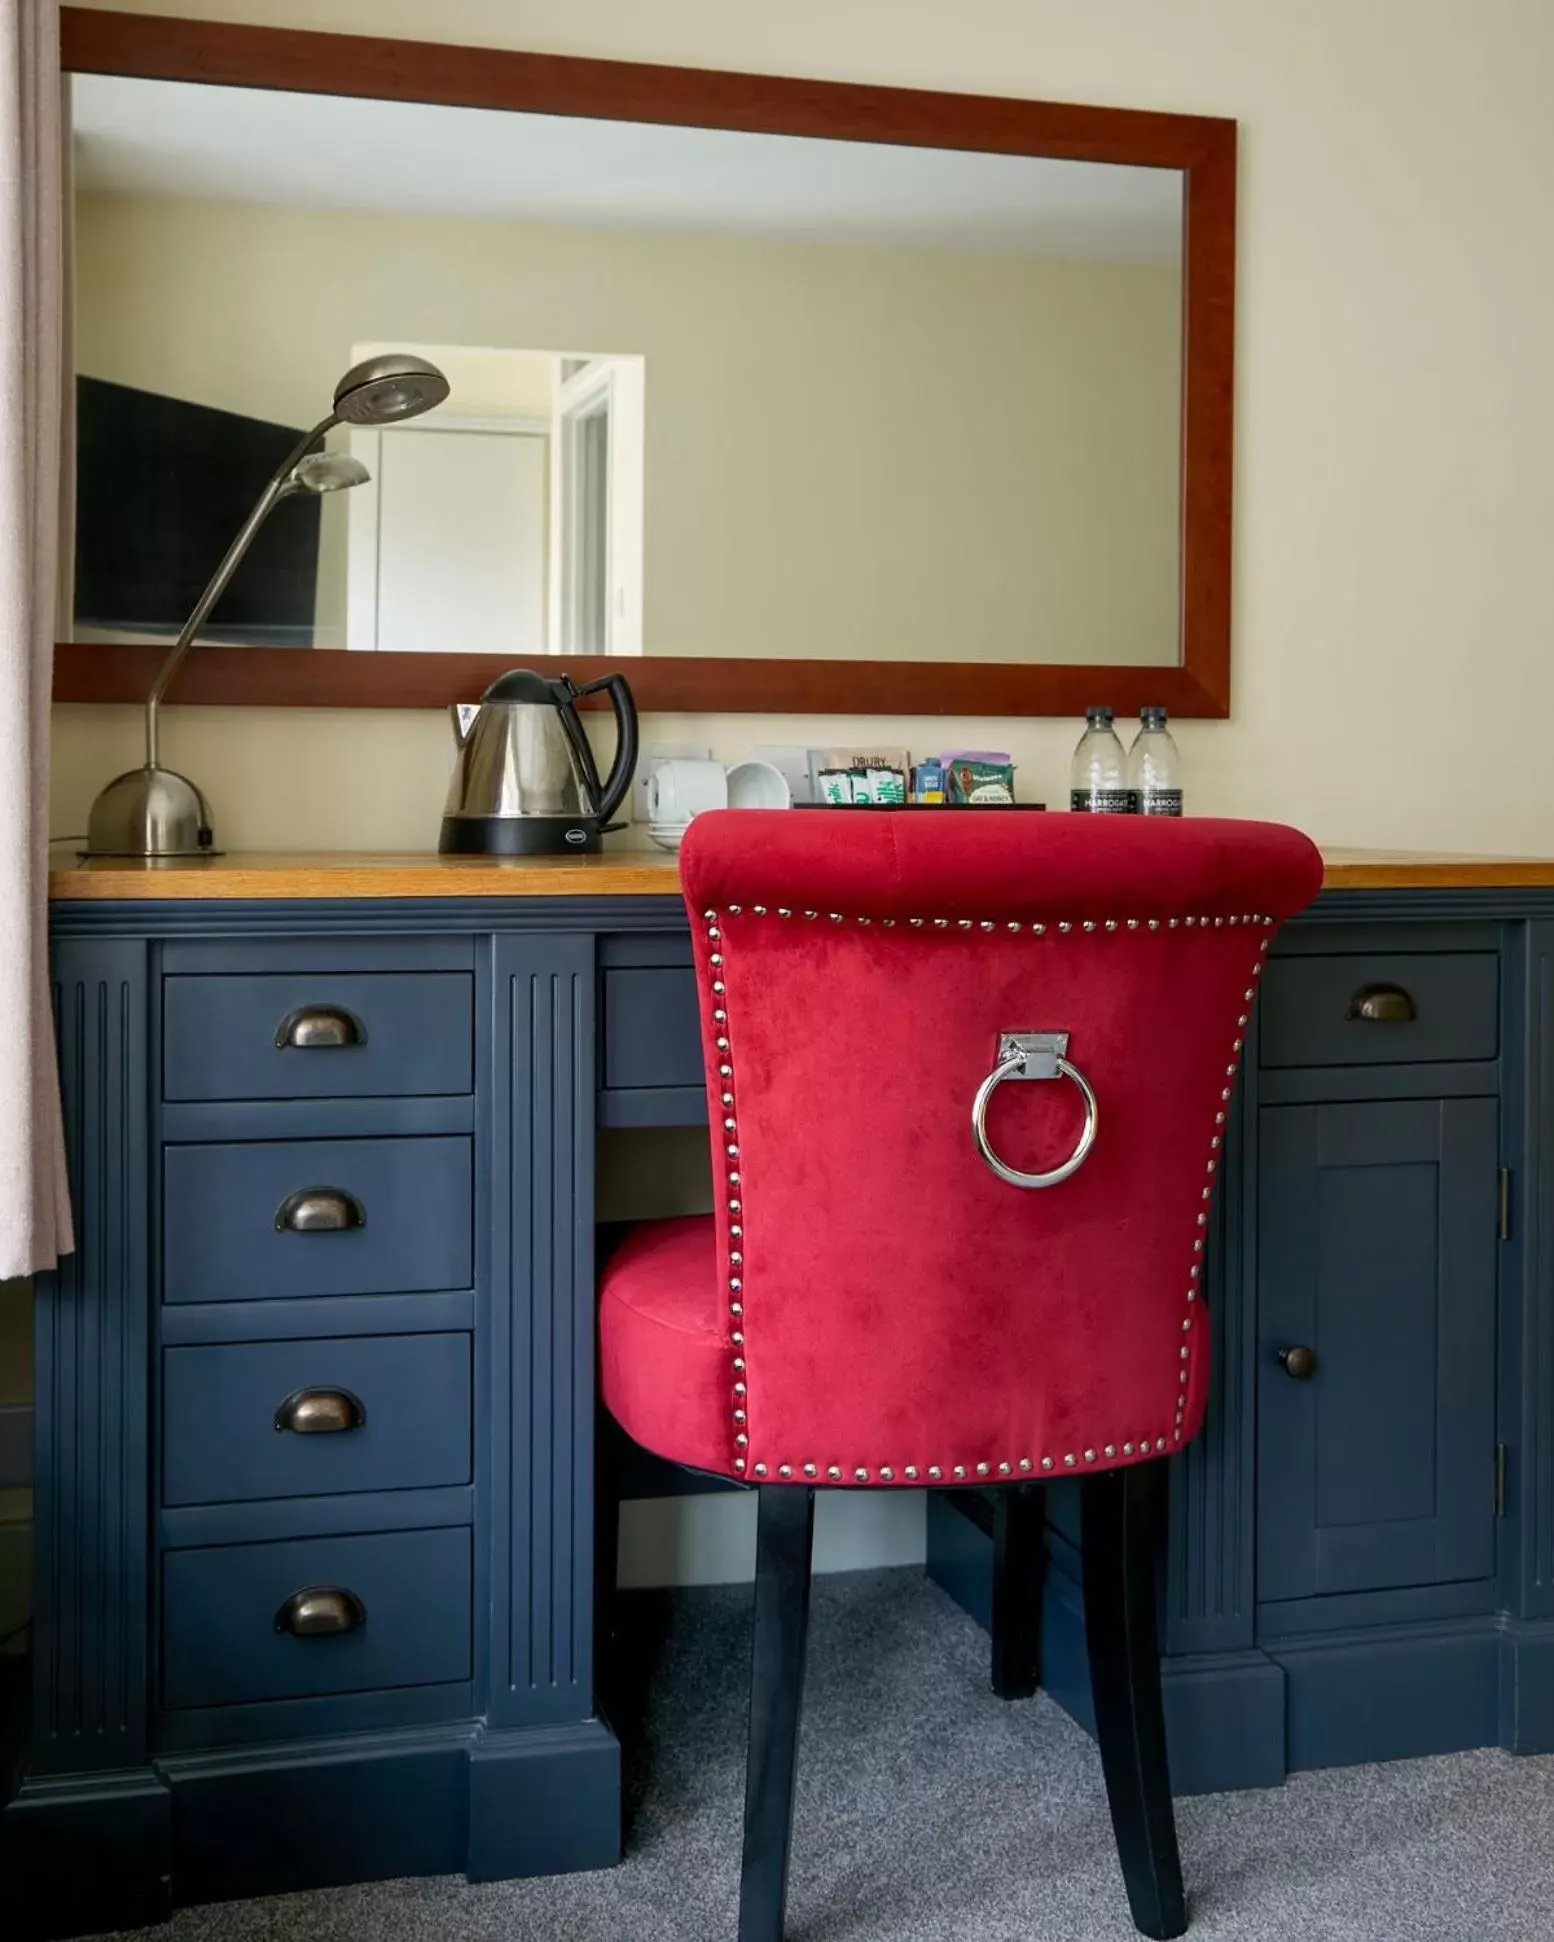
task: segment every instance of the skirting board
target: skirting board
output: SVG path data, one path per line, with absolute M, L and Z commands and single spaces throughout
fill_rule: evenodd
M 1498 1745 L 1524 1754 L 1554 1750 L 1554 1625 L 1485 1614 L 1281 1638 L 1243 1651 L 1167 1658 L 1162 1669 L 1173 1788 L 1181 1795 L 1279 1785 L 1288 1773 L 1315 1768 L 1416 1757 Z M 1088 1731 L 1094 1730 L 1080 1588 L 1059 1570 L 1049 1569 L 1043 1608 L 1042 1685 Z M 929 1576 L 985 1628 L 990 1620 L 991 1542 L 949 1505 L 934 1503 L 929 1511 Z
M 0 1818 L 0 1869 L 9 1942 L 35 1942 L 157 1922 L 177 1907 L 219 1897 L 267 1895 L 367 1880 L 451 1872 L 486 1880 L 608 1867 L 620 1856 L 620 1748 L 607 1726 L 595 1720 L 523 1732 L 489 1733 L 472 1723 L 172 1758 L 135 1773 L 29 1784 Z
M 1554 1753 L 1554 1620 L 1503 1620 L 1498 1665 L 1501 1745 L 1520 1754 Z
M 754 1492 L 732 1491 L 626 1501 L 621 1507 L 620 1584 L 623 1589 L 747 1582 L 753 1577 L 756 1503 Z M 818 1573 L 925 1563 L 925 1493 L 913 1491 L 864 1492 L 824 1491 L 817 1494 L 814 1567 Z

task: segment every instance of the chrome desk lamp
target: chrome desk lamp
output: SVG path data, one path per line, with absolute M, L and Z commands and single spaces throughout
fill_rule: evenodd
M 112 780 L 98 795 L 89 814 L 86 855 L 158 858 L 191 857 L 215 853 L 209 807 L 195 783 L 159 763 L 159 706 L 208 614 L 226 588 L 272 508 L 283 499 L 299 493 L 321 494 L 361 484 L 369 475 L 358 459 L 316 450 L 328 432 L 341 422 L 366 426 L 383 425 L 417 416 L 443 402 L 449 394 L 449 382 L 433 363 L 406 353 L 389 353 L 353 366 L 336 385 L 332 412 L 304 436 L 279 467 L 236 536 L 160 668 L 145 703 L 145 764 Z

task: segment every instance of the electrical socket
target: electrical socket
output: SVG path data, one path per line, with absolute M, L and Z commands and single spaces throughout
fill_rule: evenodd
M 634 822 L 645 824 L 650 820 L 648 801 L 648 780 L 652 770 L 665 761 L 681 759 L 711 760 L 711 749 L 705 746 L 655 744 L 644 747 L 641 751 L 632 789 L 632 816 Z

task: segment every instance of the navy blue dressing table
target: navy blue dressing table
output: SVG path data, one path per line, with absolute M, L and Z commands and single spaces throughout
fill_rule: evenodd
M 671 859 L 620 854 L 559 860 L 229 856 L 170 871 L 106 863 L 57 873 L 52 937 L 77 1252 L 36 1288 L 36 1572 L 32 1743 L 25 1786 L 0 1819 L 0 1860 L 60 1934 L 157 1918 L 179 1903 L 381 1876 L 462 1870 L 475 1879 L 605 1866 L 619 1855 L 619 1747 L 595 1709 L 592 1653 L 595 1129 L 698 1125 L 705 1119 L 689 940 Z M 1554 1748 L 1554 865 L 1334 855 L 1318 906 L 1284 934 L 1265 981 L 1212 1232 L 1216 1386 L 1206 1433 L 1176 1467 L 1167 1599 L 1167 1706 L 1178 1791 L 1276 1785 L 1291 1769 L 1483 1745 Z M 1055 1490 L 1042 1680 L 1077 1718 L 1088 1710 L 1072 1509 Z M 936 1496 L 928 1504 L 929 1571 L 969 1610 L 986 1614 L 992 1523 Z

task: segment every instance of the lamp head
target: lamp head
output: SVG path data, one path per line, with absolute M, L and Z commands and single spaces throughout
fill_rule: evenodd
M 391 352 L 366 360 L 350 369 L 338 383 L 333 399 L 336 417 L 353 424 L 380 425 L 416 417 L 445 401 L 451 389 L 445 375 L 431 362 L 409 353 Z
M 288 492 L 300 491 L 319 495 L 353 487 L 367 482 L 370 475 L 365 465 L 353 455 L 319 452 L 303 458 L 290 474 L 284 490 Z

